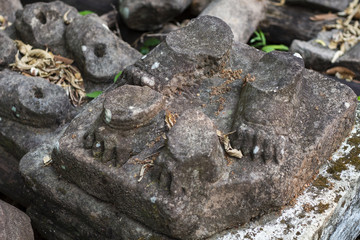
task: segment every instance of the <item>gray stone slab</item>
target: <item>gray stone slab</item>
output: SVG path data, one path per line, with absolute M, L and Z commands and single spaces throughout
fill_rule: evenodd
M 0 200 L 0 239 L 7 240 L 13 240 L 17 239 L 26 240 L 33 240 L 34 236 L 29 217 L 23 212 L 11 205 L 7 203 Z
M 148 31 L 158 29 L 164 24 L 177 16 L 185 10 L 190 4 L 192 0 L 174 0 L 170 1 L 164 0 L 150 0 L 146 2 L 139 0 L 119 0 L 119 11 L 122 18 L 128 27 L 132 29 L 143 31 Z
M 265 11 L 266 1 L 262 0 L 257 1 L 235 0 L 213 0 L 204 10 L 200 15 L 203 16 L 208 15 L 217 17 L 221 19 L 227 23 L 231 28 L 233 32 L 235 42 L 239 42 L 246 43 L 249 39 L 256 29 L 259 23 L 265 16 Z

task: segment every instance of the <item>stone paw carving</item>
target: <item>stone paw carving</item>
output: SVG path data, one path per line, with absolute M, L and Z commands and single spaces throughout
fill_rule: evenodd
M 300 93 L 302 86 L 301 80 L 304 69 L 304 64 L 302 59 L 296 57 L 289 53 L 272 52 L 265 55 L 254 68 L 255 76 L 255 81 L 247 83 L 243 89 L 239 100 L 237 116 L 233 128 L 238 132 L 232 139 L 236 148 L 240 148 L 245 156 L 250 155 L 253 160 L 257 160 L 261 159 L 265 162 L 273 161 L 279 164 L 286 159 L 286 151 L 291 143 L 288 139 L 295 139 L 297 136 L 293 134 L 292 130 L 293 124 L 296 120 L 296 113 L 300 105 Z
M 256 130 L 244 124 L 240 125 L 235 134 L 234 146 L 238 147 L 242 152 L 246 156 L 250 156 L 252 160 L 257 161 L 262 161 L 265 163 L 275 162 L 276 163 L 282 163 L 286 158 L 286 145 L 289 144 L 287 138 L 284 136 L 275 136 L 266 132 L 262 130 Z
M 84 137 L 84 147 L 92 150 L 92 156 L 104 163 L 111 161 L 114 166 L 121 166 L 132 156 L 137 154 L 145 148 L 147 142 L 156 137 L 158 132 L 152 129 L 159 129 L 164 123 L 164 113 L 163 115 L 164 100 L 163 96 L 159 93 L 147 87 L 125 85 L 116 89 L 115 97 L 110 97 L 105 100 L 103 106 L 103 111 L 100 118 L 94 123 L 93 127 Z

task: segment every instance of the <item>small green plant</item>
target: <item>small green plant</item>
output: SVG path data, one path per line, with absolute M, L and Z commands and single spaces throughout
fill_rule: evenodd
M 83 16 L 94 13 L 94 12 L 87 10 L 83 10 L 85 11 L 79 11 L 79 14 Z
M 121 76 L 122 72 L 121 70 L 114 78 L 114 83 L 116 83 L 120 76 Z
M 360 96 L 357 97 L 358 101 L 360 101 Z
M 100 91 L 96 91 L 88 93 L 85 95 L 89 98 L 95 98 L 102 94 L 104 92 Z M 123 71 L 120 71 L 114 78 L 114 82 L 115 84 L 121 75 Z
M 140 49 L 140 52 L 144 55 L 146 55 L 151 49 L 152 48 L 156 47 L 160 42 L 160 40 L 156 38 L 150 38 L 146 40 L 145 41 L 143 45 Z
M 254 32 L 254 37 L 250 39 L 250 45 L 256 48 L 260 49 L 265 52 L 270 52 L 275 50 L 284 51 L 288 51 L 289 49 L 288 47 L 282 44 L 274 45 L 267 45 L 267 42 L 264 33 L 260 30 Z
M 102 94 L 102 91 L 93 91 L 95 92 L 88 93 L 85 95 L 89 98 L 95 98 Z

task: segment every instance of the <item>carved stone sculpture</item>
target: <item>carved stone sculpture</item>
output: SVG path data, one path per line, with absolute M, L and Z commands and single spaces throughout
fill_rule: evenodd
M 114 205 L 120 212 L 152 229 L 169 237 L 183 239 L 199 239 L 208 237 L 222 230 L 247 222 L 256 217 L 274 210 L 278 210 L 291 201 L 314 176 L 319 168 L 349 133 L 354 123 L 357 100 L 351 89 L 315 72 L 305 69 L 302 59 L 289 53 L 274 52 L 266 54 L 241 44 L 234 44 L 232 31 L 223 21 L 215 17 L 203 16 L 190 22 L 189 26 L 169 34 L 164 42 L 125 71 L 116 88 L 104 94 L 92 102 L 72 121 L 52 152 L 53 164 L 57 173 L 93 196 Z M 229 137 L 232 148 L 241 150 L 244 156 L 240 159 L 229 156 L 219 135 Z

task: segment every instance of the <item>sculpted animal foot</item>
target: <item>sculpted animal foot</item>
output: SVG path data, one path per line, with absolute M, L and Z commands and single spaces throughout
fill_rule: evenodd
M 286 156 L 285 148 L 287 140 L 285 136 L 280 135 L 274 136 L 276 135 L 269 134 L 262 130 L 256 130 L 244 124 L 241 124 L 238 129 L 233 140 L 234 146 L 242 151 L 244 156 L 250 156 L 252 160 L 257 161 L 264 161 L 264 163 L 268 163 L 272 162 L 279 163 L 283 162 Z

